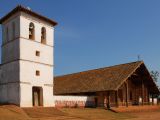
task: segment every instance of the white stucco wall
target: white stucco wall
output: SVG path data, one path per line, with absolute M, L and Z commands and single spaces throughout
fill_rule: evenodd
M 32 105 L 32 85 L 28 83 L 29 84 L 25 83 L 27 84 L 21 83 L 20 86 L 20 94 L 21 92 L 20 97 L 20 106 L 23 107 L 32 107 L 33 103 Z
M 2 47 L 2 64 L 5 63 L 13 61 L 19 59 L 19 53 L 20 55 L 19 48 L 19 40 L 17 40 L 19 39 L 15 40 L 3 46 Z
M 19 15 L 18 17 L 19 13 L 16 13 L 16 14 L 12 16 L 8 19 L 2 24 L 2 61 L 0 79 L 0 103 L 13 103 L 19 105 L 19 62 L 14 60 L 19 59 L 19 44 L 18 40 L 14 40 L 18 35 L 19 37 L 19 17 L 20 19 Z M 5 38 L 7 38 L 6 35 L 6 30 L 8 27 L 8 39 Z M 13 30 L 14 30 L 15 34 L 13 37 Z M 13 29 L 13 22 L 15 26 L 14 29 Z
M 47 107 L 50 106 L 54 106 L 53 91 L 53 68 L 54 64 L 53 53 L 54 36 L 53 31 L 54 33 L 54 28 L 50 24 L 36 18 L 32 16 L 26 14 L 22 12 L 19 12 L 11 17 L 3 23 L 2 28 L 3 37 L 2 58 L 2 64 L 4 64 L 0 67 L 4 70 L 0 72 L 0 102 L 11 103 L 19 105 L 22 107 L 32 107 L 33 103 L 32 102 L 32 87 L 42 87 L 43 89 L 43 106 Z M 31 22 L 34 23 L 35 29 L 35 39 L 34 41 L 29 39 L 29 25 Z M 46 45 L 42 44 L 41 41 L 41 30 L 42 26 L 46 28 Z M 13 21 L 15 24 L 15 35 L 13 38 Z M 6 39 L 6 29 L 8 26 L 8 38 L 10 39 Z M 40 71 L 40 75 L 36 77 L 36 70 Z M 36 56 L 36 51 L 40 51 L 40 56 Z
M 5 64 L 1 66 L 1 70 L 2 68 L 1 73 L 1 77 L 0 82 L 1 84 L 5 84 L 9 82 L 15 82 L 19 81 L 19 69 L 18 65 L 19 67 L 19 62 L 17 61 L 13 62 L 9 63 L 11 64 Z
M 11 41 L 15 38 L 17 38 L 19 36 L 20 32 L 20 16 L 19 18 L 20 13 L 17 13 L 12 16 L 2 24 L 2 30 L 3 36 L 2 34 L 3 38 L 2 36 L 2 42 L 3 44 L 9 41 Z M 15 25 L 15 31 L 14 29 L 15 35 L 13 39 L 13 26 L 14 25 L 12 25 L 14 21 Z M 6 36 L 7 32 L 6 34 L 6 28 L 8 28 L 8 38 L 9 38 L 7 41 Z
M 7 95 L 8 91 L 8 86 L 6 85 L 0 85 L 0 103 L 7 103 L 8 101 L 8 93 Z
M 21 12 L 20 21 L 20 79 L 21 83 L 20 87 L 21 93 L 21 98 L 20 96 L 21 103 L 20 105 L 24 107 L 31 107 L 32 105 L 32 88 L 35 87 L 42 87 L 43 91 L 43 106 L 47 107 L 50 106 L 54 106 L 53 93 L 53 67 L 54 63 L 53 58 L 53 32 L 54 32 L 52 27 L 48 24 L 38 19 Z M 29 40 L 29 25 L 32 21 L 35 27 L 35 40 Z M 46 45 L 45 45 L 41 43 L 41 30 L 42 26 L 46 28 Z M 40 71 L 40 75 L 36 77 L 36 70 Z M 40 56 L 36 56 L 36 51 L 40 51 Z
M 93 107 L 95 104 L 95 100 L 94 102 L 95 98 L 94 96 L 70 96 L 72 95 L 68 96 L 70 95 L 66 96 L 65 95 L 63 96 L 54 96 L 54 99 L 55 107 L 84 107 L 88 106 L 92 107 L 91 106 Z
M 20 22 L 20 37 L 27 38 L 28 38 L 29 34 L 29 25 L 31 22 L 34 23 L 35 29 L 35 41 L 40 42 L 41 42 L 41 28 L 44 27 L 46 28 L 46 37 L 47 41 L 46 44 L 52 46 L 54 45 L 54 28 L 49 24 L 43 21 L 32 16 L 26 14 L 22 12 L 21 11 Z
M 37 85 L 38 86 L 46 84 L 50 84 L 53 85 L 53 71 L 52 66 L 42 65 L 44 64 L 34 63 L 29 61 L 25 61 L 21 60 L 20 63 L 20 81 L 23 82 L 28 82 L 35 86 Z M 36 76 L 36 70 L 39 70 L 40 72 L 40 76 Z
M 54 96 L 54 101 L 94 101 L 94 97 L 92 95 L 91 97 L 87 96 L 71 96 L 67 95 L 69 96 Z
M 23 59 L 36 62 L 42 63 L 46 64 L 53 65 L 53 47 L 47 46 L 40 43 L 34 42 L 30 40 L 28 40 L 21 38 L 20 41 L 20 59 Z M 37 50 L 38 51 L 40 52 L 40 56 L 36 56 L 35 54 Z
M 20 20 L 19 13 L 16 13 L 16 14 L 12 16 L 2 24 L 2 34 L 3 32 L 2 37 L 2 64 L 6 62 L 12 61 L 18 58 L 19 54 L 19 45 L 18 40 L 15 41 L 16 38 L 17 40 L 20 33 L 20 26 L 19 28 Z M 7 37 L 7 27 L 8 29 L 8 39 L 7 39 L 6 35 Z M 13 37 L 13 30 L 15 34 Z M 15 26 L 14 27 L 13 29 L 13 22 Z
M 43 103 L 45 107 L 52 107 L 50 106 L 54 107 L 55 104 L 54 103 L 53 88 L 53 86 L 43 86 Z
M 27 83 L 23 84 L 25 83 L 21 83 L 20 86 L 21 95 L 20 96 L 20 106 L 23 107 L 31 107 L 33 106 L 32 99 L 32 87 L 34 87 L 34 85 Z M 43 89 L 43 106 L 46 107 L 54 107 L 54 103 L 53 92 L 53 87 L 51 86 L 39 85 L 35 85 L 38 87 L 42 87 Z
M 3 64 L 1 67 L 0 82 L 0 103 L 13 103 L 19 105 L 19 69 L 18 65 L 19 67 L 19 62 L 17 61 L 13 61 L 15 62 L 12 62 L 8 64 Z
M 20 94 L 19 87 L 19 83 L 11 83 L 7 84 L 8 89 L 7 87 L 8 90 L 7 91 L 8 103 L 11 103 L 19 105 L 20 99 L 19 100 L 20 96 L 19 92 Z

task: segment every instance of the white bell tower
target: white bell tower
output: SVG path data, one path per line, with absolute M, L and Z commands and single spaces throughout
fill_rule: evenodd
M 17 6 L 17 7 L 7 14 L 7 15 L 0 19 L 0 23 L 2 26 L 2 63 L 0 66 L 0 103 L 13 104 L 23 107 L 42 106 L 46 107 L 50 106 L 54 106 L 53 91 L 53 76 L 54 78 L 53 72 L 54 64 L 53 60 L 54 40 L 54 27 L 57 23 L 56 22 L 38 14 L 27 8 L 21 6 Z

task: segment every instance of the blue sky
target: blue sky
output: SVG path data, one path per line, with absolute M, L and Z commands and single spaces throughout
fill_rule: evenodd
M 34 11 L 53 19 L 59 23 L 55 28 L 55 75 L 59 75 L 71 73 L 91 69 L 113 65 L 123 63 L 135 61 L 137 60 L 137 55 L 140 55 L 142 60 L 144 61 L 149 70 L 158 70 L 160 73 L 160 54 L 159 56 L 160 48 L 160 0 L 47 0 L 43 1 L 37 0 L 0 0 L 0 18 L 12 9 L 19 4 L 30 7 Z M 1 30 L 0 32 L 0 39 L 1 37 Z

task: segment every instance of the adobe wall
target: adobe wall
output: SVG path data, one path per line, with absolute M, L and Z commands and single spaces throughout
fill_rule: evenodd
M 58 108 L 67 107 L 65 108 L 70 107 L 74 108 L 79 107 L 93 107 L 95 106 L 94 97 L 84 96 L 54 96 L 55 106 L 56 107 Z

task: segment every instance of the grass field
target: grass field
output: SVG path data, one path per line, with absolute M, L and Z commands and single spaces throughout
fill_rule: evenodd
M 10 105 L 6 106 L 0 106 L 0 120 L 160 120 L 160 110 L 153 111 L 137 112 L 129 112 L 117 113 L 110 111 L 102 109 L 96 108 L 98 109 L 92 108 L 65 108 L 61 109 L 49 108 L 26 108 L 22 109 L 18 107 Z

